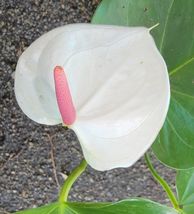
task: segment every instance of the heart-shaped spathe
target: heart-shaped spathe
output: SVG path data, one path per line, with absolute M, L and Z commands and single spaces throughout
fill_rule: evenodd
M 130 166 L 140 158 L 151 145 L 154 141 L 164 122 L 168 110 L 170 95 L 170 91 L 168 73 L 164 60 L 157 49 L 148 29 L 143 27 L 125 27 L 109 26 L 86 24 L 75 24 L 57 28 L 45 34 L 38 39 L 23 53 L 18 62 L 16 70 L 15 85 L 15 92 L 18 103 L 22 110 L 28 117 L 37 122 L 42 124 L 53 125 L 62 123 L 62 118 L 57 103 L 53 73 L 54 68 L 58 65 L 64 68 L 76 113 L 76 118 L 74 123 L 68 127 L 73 129 L 77 135 L 80 142 L 86 159 L 91 166 L 98 170 L 106 170 L 118 167 L 126 167 Z

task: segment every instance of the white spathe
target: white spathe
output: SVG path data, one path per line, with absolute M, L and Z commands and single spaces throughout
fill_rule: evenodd
M 18 62 L 16 70 L 15 83 L 15 92 L 18 103 L 21 108 L 26 115 L 33 120 L 39 123 L 50 125 L 62 123 L 61 116 L 58 109 L 55 91 L 53 72 L 54 67 L 58 65 L 63 67 L 65 70 L 77 116 L 75 123 L 70 126 L 76 133 L 80 141 L 87 162 L 94 168 L 98 170 L 106 170 L 118 167 L 126 167 L 130 166 L 140 158 L 153 143 L 163 124 L 167 113 L 170 97 L 170 91 L 168 74 L 166 65 L 162 57 L 157 49 L 148 29 L 143 27 L 125 27 L 109 26 L 86 24 L 73 24 L 55 29 L 45 34 L 38 39 L 23 53 Z

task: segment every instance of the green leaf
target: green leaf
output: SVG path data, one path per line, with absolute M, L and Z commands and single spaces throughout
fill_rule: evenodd
M 190 204 L 192 205 L 185 206 L 184 209 L 184 213 L 182 214 L 193 214 L 194 212 L 194 204 Z
M 59 203 L 51 204 L 41 208 L 33 209 L 26 211 L 17 212 L 16 214 L 107 214 L 157 214 L 178 214 L 175 210 L 151 201 L 143 199 L 131 199 L 113 203 L 67 203 L 63 204 Z
M 173 209 L 148 200 L 142 199 L 128 199 L 130 200 L 125 200 L 118 202 L 114 203 L 110 203 L 100 207 L 92 207 L 88 208 L 87 205 L 84 208 L 82 204 L 76 205 L 78 204 L 69 204 L 69 205 L 71 208 L 72 209 L 78 213 L 83 214 L 101 214 L 99 213 L 107 214 L 105 213 L 112 214 L 157 214 L 177 214 L 177 212 Z
M 176 185 L 178 197 L 178 199 L 180 206 L 184 208 L 185 213 L 192 214 L 194 213 L 194 169 L 190 169 L 188 170 L 181 170 L 177 172 L 176 181 Z
M 194 167 L 194 84 L 194 0 L 113 0 L 103 0 L 95 13 L 92 22 L 98 24 L 109 24 L 129 26 L 145 26 L 150 27 L 160 22 L 160 25 L 152 30 L 152 34 L 160 51 L 162 54 L 167 64 L 169 72 L 171 87 L 171 101 L 169 111 L 165 123 L 152 148 L 159 160 L 171 167 L 179 169 L 185 169 Z

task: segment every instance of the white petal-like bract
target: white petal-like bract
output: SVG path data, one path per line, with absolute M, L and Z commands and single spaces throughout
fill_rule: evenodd
M 28 117 L 39 123 L 51 125 L 62 123 L 61 116 L 59 112 L 56 99 L 53 72 L 54 67 L 58 65 L 64 68 L 75 107 L 77 116 L 75 123 L 70 127 L 75 131 L 79 139 L 86 159 L 91 166 L 99 170 L 106 170 L 118 167 L 126 167 L 130 166 L 141 157 L 154 141 L 164 122 L 168 110 L 170 95 L 170 91 L 168 73 L 164 60 L 157 49 L 148 29 L 143 27 L 123 27 L 85 24 L 74 24 L 55 29 L 47 33 L 34 42 L 22 55 L 17 64 L 15 80 L 15 92 L 17 100 L 21 108 Z

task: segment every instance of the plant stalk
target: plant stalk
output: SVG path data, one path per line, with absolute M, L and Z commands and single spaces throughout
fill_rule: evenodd
M 74 183 L 78 178 L 85 170 L 87 166 L 87 162 L 84 160 L 83 159 L 79 166 L 75 168 L 65 181 L 65 182 L 61 190 L 59 197 L 59 202 L 62 203 L 67 202 L 68 196 L 71 188 Z
M 167 194 L 171 202 L 171 203 L 176 210 L 180 213 L 184 212 L 182 211 L 184 210 L 180 209 L 178 202 L 172 190 L 166 181 L 157 173 L 152 164 L 150 160 L 150 158 L 147 152 L 144 156 L 145 156 L 145 160 L 148 167 L 151 172 L 151 173 L 156 181 L 160 184 Z

